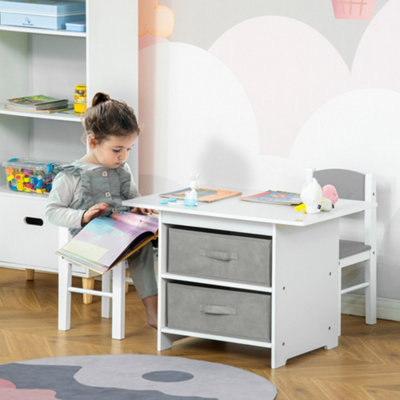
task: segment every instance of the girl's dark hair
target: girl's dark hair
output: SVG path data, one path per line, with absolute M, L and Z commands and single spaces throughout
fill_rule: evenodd
M 108 137 L 111 136 L 128 136 L 135 133 L 140 134 L 140 129 L 133 109 L 124 102 L 112 99 L 111 99 L 109 95 L 98 91 L 94 96 L 92 100 L 92 105 L 86 111 L 84 117 L 84 126 L 87 134 L 92 133 L 99 144 Z

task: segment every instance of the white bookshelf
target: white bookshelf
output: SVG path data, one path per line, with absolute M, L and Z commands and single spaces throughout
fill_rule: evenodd
M 86 32 L 57 31 L 0 25 L 0 162 L 15 157 L 23 157 L 70 162 L 81 157 L 87 151 L 81 141 L 82 133 L 81 116 L 61 113 L 43 114 L 6 110 L 3 103 L 9 98 L 37 94 L 41 94 L 73 100 L 74 88 L 79 83 L 87 83 L 88 102 L 98 90 L 107 93 L 113 98 L 122 100 L 138 110 L 138 0 L 83 0 L 86 4 Z M 4 167 L 0 167 L 0 265 L 57 272 L 57 258 L 54 251 L 58 248 L 58 229 L 44 221 L 44 208 L 48 196 L 14 192 L 8 189 Z M 136 146 L 128 162 L 137 179 L 138 154 Z M 26 223 L 27 216 L 43 220 L 43 226 L 33 226 Z M 81 271 L 78 275 L 87 275 Z

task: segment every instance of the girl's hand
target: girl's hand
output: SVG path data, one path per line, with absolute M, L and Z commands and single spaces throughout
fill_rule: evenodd
M 106 203 L 99 203 L 94 205 L 87 210 L 85 212 L 82 217 L 81 225 L 83 226 L 90 222 L 93 219 L 98 217 L 102 215 L 106 212 L 108 208 L 108 204 Z
M 141 208 L 136 207 L 131 210 L 132 213 L 146 214 L 150 214 L 150 215 L 154 214 L 158 214 L 158 212 L 157 211 L 153 209 Z

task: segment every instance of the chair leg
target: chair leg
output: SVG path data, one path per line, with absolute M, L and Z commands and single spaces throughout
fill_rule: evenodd
M 103 318 L 111 318 L 111 299 L 110 297 L 102 296 L 101 299 L 101 314 Z M 112 273 L 108 272 L 104 274 L 102 276 L 102 292 L 111 292 L 111 274 Z
M 125 264 L 121 263 L 113 268 L 112 285 L 113 289 L 112 290 L 112 338 L 120 340 L 125 338 Z
M 25 269 L 25 277 L 27 281 L 32 281 L 34 280 L 35 270 L 31 269 Z
M 94 278 L 92 277 L 88 278 L 82 278 L 82 287 L 85 289 L 93 290 L 94 288 Z M 93 295 L 85 293 L 83 293 L 83 303 L 86 304 L 91 304 L 93 300 Z
M 369 286 L 365 289 L 365 316 L 367 324 L 376 324 L 377 304 L 376 276 L 376 256 L 377 255 L 373 254 L 370 260 L 366 262 L 365 273 L 365 279 L 369 282 Z
M 127 294 L 129 289 L 129 283 L 126 279 L 125 281 L 125 294 Z M 128 278 L 130 277 L 130 272 L 129 268 L 126 268 L 125 271 L 125 277 Z
M 69 288 L 72 282 L 72 265 L 64 260 L 65 259 L 60 259 L 59 263 L 58 286 L 58 330 L 70 330 L 71 301 L 71 293 L 69 292 Z
M 341 306 L 341 302 L 342 294 L 341 296 L 342 284 L 342 268 L 339 260 L 338 269 L 338 283 L 339 287 L 338 289 L 339 299 L 338 306 L 339 304 L 338 317 L 338 334 L 340 337 L 341 333 L 341 312 L 342 308 Z

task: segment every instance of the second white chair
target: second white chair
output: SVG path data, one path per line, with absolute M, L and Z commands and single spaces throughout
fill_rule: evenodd
M 364 212 L 363 234 L 364 238 L 360 241 L 346 240 L 340 240 L 339 245 L 339 278 L 341 283 L 342 269 L 358 263 L 364 263 L 365 267 L 364 272 L 364 280 L 360 283 L 355 284 L 345 288 L 341 288 L 341 295 L 363 289 L 365 289 L 365 318 L 367 324 L 375 324 L 377 303 L 376 284 L 377 267 L 376 256 L 376 185 L 375 180 L 372 174 L 343 169 L 326 169 L 314 171 L 314 176 L 322 187 L 327 184 L 333 184 L 338 191 L 339 198 L 354 200 L 360 200 L 372 203 L 372 207 Z

